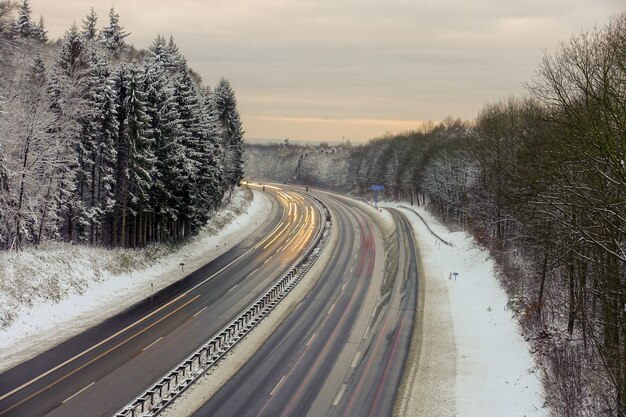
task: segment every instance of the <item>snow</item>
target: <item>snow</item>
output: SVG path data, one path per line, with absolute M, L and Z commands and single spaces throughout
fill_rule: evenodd
M 543 406 L 543 391 L 529 347 L 522 337 L 516 321 L 507 307 L 508 297 L 496 279 L 496 266 L 488 251 L 477 246 L 471 236 L 463 231 L 450 231 L 422 208 L 413 207 L 426 221 L 434 233 L 453 246 L 448 246 L 432 234 L 416 214 L 403 209 L 412 226 L 423 261 L 425 295 L 421 352 L 418 356 L 420 364 L 444 364 L 445 368 L 437 367 L 435 372 L 428 372 L 414 365 L 412 372 L 426 375 L 439 389 L 430 391 L 431 399 L 417 398 L 428 391 L 429 380 L 419 380 L 409 385 L 403 399 L 405 408 L 413 415 L 419 415 L 419 407 L 427 415 L 449 415 L 461 417 L 499 417 L 503 416 L 536 417 L 548 416 L 548 412 Z M 458 272 L 458 278 L 454 280 L 453 272 Z M 428 334 L 428 329 L 440 334 Z M 384 204 L 391 207 L 397 204 Z M 436 342 L 445 339 L 446 343 Z M 455 364 L 448 363 L 455 359 Z
M 0 253 L 0 320 L 6 324 L 0 331 L 0 371 L 8 369 L 52 347 L 132 305 L 174 282 L 220 255 L 251 234 L 269 217 L 273 203 L 262 192 L 241 190 L 234 191 L 231 203 L 216 212 L 202 232 L 188 243 L 175 247 L 165 245 L 150 247 L 141 251 L 115 250 L 57 243 L 48 245 L 42 249 L 28 249 L 21 253 Z M 183 273 L 180 265 L 181 261 L 185 264 Z

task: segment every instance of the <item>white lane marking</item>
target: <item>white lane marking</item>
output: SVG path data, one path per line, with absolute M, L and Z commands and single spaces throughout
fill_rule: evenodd
M 339 391 L 336 396 L 332 404 L 333 406 L 337 406 L 339 403 L 341 399 L 346 388 L 346 384 L 342 384 Z
M 193 315 L 192 317 L 196 318 L 194 317 L 196 317 L 202 312 L 208 308 L 208 306 L 206 306 L 204 307 Z
M 256 272 L 259 268 L 258 267 L 252 271 L 248 276 L 249 277 Z
M 271 392 L 270 395 L 271 396 L 275 395 L 274 394 L 281 385 L 286 377 L 286 375 L 283 375 L 283 376 L 278 383 Z
M 63 401 L 62 400 L 62 404 L 64 404 L 72 399 L 81 393 L 86 390 L 90 387 L 96 383 L 94 381 L 79 391 L 74 394 Z
M 334 303 L 333 304 L 328 311 L 327 315 L 330 315 L 336 304 L 336 302 Z
M 228 292 L 234 291 L 233 290 L 237 287 L 238 287 L 239 284 L 234 285 L 230 290 L 229 288 Z
M 351 365 L 351 368 L 355 368 L 357 365 L 361 355 L 361 352 L 359 351 L 358 350 L 355 356 Z
M 308 341 L 305 346 L 309 346 L 309 345 L 314 339 L 317 335 L 317 332 L 313 334 Z
M 145 351 L 156 344 L 158 342 L 164 338 L 162 337 L 160 337 L 149 345 L 142 349 L 142 352 Z
M 266 264 L 268 262 L 272 259 L 274 255 L 270 256 L 266 261 L 265 260 L 263 264 Z

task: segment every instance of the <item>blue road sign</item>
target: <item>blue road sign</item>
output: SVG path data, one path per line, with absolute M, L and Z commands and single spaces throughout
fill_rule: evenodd
M 384 190 L 384 186 L 380 185 L 371 185 L 370 188 L 370 190 L 375 191 L 380 191 Z

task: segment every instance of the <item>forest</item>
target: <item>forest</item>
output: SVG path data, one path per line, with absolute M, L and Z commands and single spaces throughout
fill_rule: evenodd
M 243 131 L 234 92 L 227 80 L 223 78 L 213 89 L 203 84 L 200 76 L 189 67 L 173 39 L 157 35 L 147 50 L 139 50 L 126 43 L 127 34 L 120 22 L 120 17 L 112 7 L 105 25 L 98 27 L 98 17 L 92 8 L 80 25 L 73 24 L 59 41 L 48 40 L 43 17 L 35 22 L 28 0 L 17 3 L 0 0 L 0 167 L 0 249 L 18 251 L 25 245 L 37 245 L 48 240 L 137 249 L 151 242 L 176 242 L 196 233 L 242 178 Z
M 371 199 L 370 184 L 384 185 L 386 198 L 425 206 L 450 227 L 471 231 L 479 243 L 489 248 L 500 268 L 501 281 L 510 296 L 510 309 L 514 311 L 542 369 L 547 405 L 555 416 L 626 416 L 626 13 L 595 30 L 575 35 L 553 52 L 546 54 L 528 86 L 528 97 L 510 98 L 485 106 L 472 122 L 449 118 L 414 131 L 375 139 L 364 145 L 322 143 L 318 146 L 299 146 L 286 142 L 272 145 L 246 144 L 245 167 L 248 177 L 324 187 Z

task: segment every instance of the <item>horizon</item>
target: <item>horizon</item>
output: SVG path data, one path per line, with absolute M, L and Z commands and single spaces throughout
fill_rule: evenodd
M 98 14 L 100 28 L 108 23 L 108 11 L 112 6 L 120 16 L 120 23 L 130 35 L 127 41 L 142 50 L 159 34 L 173 37 L 192 68 L 213 88 L 222 76 L 230 81 L 235 91 L 247 136 L 261 138 L 297 137 L 301 140 L 341 141 L 343 137 L 355 143 L 418 128 L 426 120 L 442 120 L 448 115 L 466 120 L 474 119 L 485 104 L 526 93 L 524 83 L 531 80 L 545 51 L 552 51 L 578 33 L 608 23 L 609 18 L 624 10 L 621 0 L 556 0 L 546 4 L 540 0 L 533 0 L 520 4 L 494 4 L 487 0 L 448 0 L 444 2 L 396 0 L 390 3 L 350 0 L 343 2 L 270 0 L 261 4 L 248 0 L 207 4 L 197 0 L 173 5 L 164 0 L 123 2 L 116 0 L 93 0 L 89 2 L 52 2 L 45 0 L 30 0 L 33 19 L 44 17 L 50 39 L 58 39 L 75 21 L 79 26 L 92 5 Z

